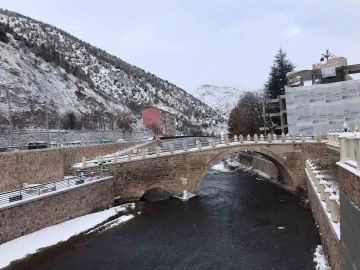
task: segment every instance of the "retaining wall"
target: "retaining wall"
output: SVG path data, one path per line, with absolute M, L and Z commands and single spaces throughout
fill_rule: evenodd
M 113 177 L 108 177 L 100 180 L 84 184 L 50 194 L 47 194 L 24 201 L 15 202 L 7 206 L 5 205 L 0 207 L 0 244 L 33 232 L 65 221 L 74 218 L 104 209 L 113 204 L 114 200 L 113 181 Z
M 253 168 L 265 173 L 271 177 L 277 179 L 279 175 L 278 172 L 278 168 L 272 162 L 260 157 L 250 155 L 242 153 L 240 153 L 239 156 L 239 160 L 241 164 L 246 166 L 250 166 Z
M 349 171 L 339 165 L 338 168 L 338 172 L 339 186 L 341 191 L 340 194 L 340 213 L 341 235 L 342 269 L 349 269 L 353 270 L 360 269 L 360 177 Z
M 341 254 L 340 249 L 341 251 L 340 240 L 337 236 L 325 212 L 325 210 L 322 206 L 316 193 L 315 192 L 313 187 L 308 178 L 306 176 L 306 182 L 308 193 L 308 198 L 310 203 L 313 216 L 318 225 L 319 230 L 322 244 L 327 252 L 331 265 L 331 269 L 339 270 L 343 268 L 341 268 Z
M 83 145 L 70 147 L 43 149 L 0 153 L 0 192 L 21 188 L 23 183 L 34 184 L 39 184 L 62 179 L 67 171 L 70 171 L 71 165 L 77 162 L 80 162 L 82 157 L 86 157 L 87 159 L 94 158 L 97 156 L 113 153 L 119 150 L 123 150 L 127 148 L 132 147 L 144 142 L 135 141 L 133 142 L 111 143 L 107 144 L 91 145 Z M 146 144 L 146 148 L 154 148 L 158 143 L 158 141 L 153 141 Z

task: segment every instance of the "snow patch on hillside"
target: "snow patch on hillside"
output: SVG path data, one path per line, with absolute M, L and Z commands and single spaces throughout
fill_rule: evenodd
M 44 127 L 44 112 L 47 92 L 49 103 L 50 125 L 56 126 L 61 114 L 71 111 L 78 115 L 82 115 L 95 111 L 114 115 L 118 112 L 127 113 L 133 121 L 132 129 L 136 132 L 143 128 L 141 116 L 141 110 L 144 106 L 153 105 L 167 108 L 183 121 L 195 122 L 204 128 L 208 126 L 210 132 L 218 129 L 217 124 L 223 120 L 213 109 L 175 85 L 143 70 L 127 63 L 118 58 L 88 44 L 53 26 L 32 19 L 16 13 L 7 13 L 0 8 L 0 22 L 11 26 L 16 34 L 26 39 L 28 44 L 52 46 L 63 55 L 72 70 L 79 69 L 90 78 L 93 83 L 83 81 L 61 68 L 34 55 L 24 42 L 15 40 L 9 33 L 10 42 L 6 44 L 0 42 L 0 88 L 9 89 L 11 94 L 11 103 L 13 115 L 26 121 L 26 128 L 35 128 Z M 0 101 L 1 123 L 7 123 L 7 105 Z M 83 89 L 82 93 L 76 93 L 79 88 Z M 16 130 L 17 125 L 15 120 L 14 126 Z M 107 129 L 111 125 L 107 123 Z
M 195 91 L 194 96 L 203 102 L 219 112 L 224 117 L 228 118 L 231 111 L 236 105 L 242 92 L 242 91 L 233 87 L 221 87 L 213 85 L 203 85 Z

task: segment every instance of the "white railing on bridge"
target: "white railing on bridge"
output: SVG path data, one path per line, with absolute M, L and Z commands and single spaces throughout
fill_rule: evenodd
M 333 131 L 335 130 L 331 131 L 327 134 L 328 138 L 328 144 L 331 145 L 339 147 L 339 137 L 340 133 L 337 131 Z
M 338 135 L 340 154 L 340 163 L 346 164 L 354 168 L 358 171 L 360 172 L 360 132 L 343 132 Z
M 345 122 L 341 133 L 337 131 L 331 131 L 327 134 L 328 138 L 328 147 L 337 149 L 340 153 L 340 160 L 337 164 L 350 172 L 360 177 L 360 134 L 359 130 L 360 126 L 360 119 L 356 119 L 355 124 L 355 132 L 351 132 L 348 128 L 347 124 Z
M 243 144 L 262 144 L 283 143 L 289 144 L 291 143 L 322 142 L 322 137 L 320 133 L 316 133 L 313 137 L 309 137 L 304 134 L 300 134 L 300 136 L 291 135 L 287 134 L 288 135 L 283 134 L 280 136 L 269 134 L 265 136 L 261 134 L 259 137 L 256 133 L 254 136 L 247 135 L 245 138 L 243 135 L 235 136 L 233 138 L 223 137 L 221 139 L 209 138 L 207 142 L 197 140 L 195 144 L 187 144 L 186 142 L 181 146 L 174 146 L 172 143 L 169 148 L 156 147 L 155 151 L 150 151 L 146 148 L 131 151 L 125 154 L 116 153 L 105 156 L 100 156 L 96 159 L 87 161 L 84 156 L 81 162 L 73 165 L 73 168 L 80 169 L 96 166 L 102 166 L 109 163 L 113 163 L 123 162 L 129 160 L 146 158 L 156 156 L 168 155 L 176 153 L 180 153 L 204 150 L 207 150 L 218 147 L 226 147 L 230 145 Z

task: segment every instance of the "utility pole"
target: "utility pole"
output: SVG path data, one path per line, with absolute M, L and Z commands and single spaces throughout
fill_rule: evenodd
M 8 88 L 7 90 L 7 94 L 8 110 L 9 121 L 10 135 L 10 145 L 12 148 L 13 144 L 13 135 L 12 128 L 13 130 L 12 125 L 11 113 L 10 102 L 10 92 Z
M 50 142 L 49 129 L 49 125 L 48 110 L 48 96 L 46 84 L 46 76 L 45 79 L 45 85 L 46 101 L 46 121 L 47 137 L 47 144 L 49 148 L 50 146 Z

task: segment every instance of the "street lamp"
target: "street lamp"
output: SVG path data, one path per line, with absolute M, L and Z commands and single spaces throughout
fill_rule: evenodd
M 44 82 L 45 87 L 46 99 L 46 121 L 47 137 L 47 144 L 49 148 L 50 146 L 50 142 L 49 129 L 49 125 L 48 110 L 48 94 L 46 86 L 46 77 L 45 80 L 45 84 Z
M 320 62 L 324 61 L 324 59 L 325 57 L 328 62 L 329 57 L 336 58 L 336 56 L 334 54 L 330 53 L 328 49 L 326 50 L 326 54 L 322 54 L 322 56 L 320 60 Z
M 10 102 L 10 93 L 8 88 L 6 91 L 8 107 L 9 126 L 10 132 L 10 145 L 12 148 L 13 144 L 13 137 L 12 128 L 13 130 L 12 125 L 11 113 Z M 1 94 L 1 96 L 0 97 L 2 101 L 4 97 L 2 91 Z

